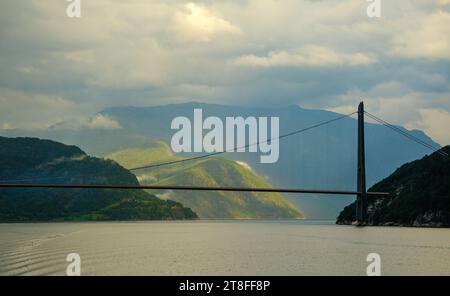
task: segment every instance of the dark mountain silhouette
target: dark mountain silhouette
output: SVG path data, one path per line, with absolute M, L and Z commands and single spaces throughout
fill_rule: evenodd
M 196 214 L 189 209 L 174 201 L 163 201 L 148 193 L 137 190 L 84 190 L 62 189 L 0 189 L 0 221 L 6 222 L 19 221 L 92 220 L 143 220 L 166 219 L 188 219 L 195 218 Z M 113 161 L 90 157 L 77 147 L 73 146 L 68 146 L 52 141 L 33 138 L 8 138 L 0 137 L 0 181 L 10 180 L 14 183 L 99 184 L 118 184 L 139 185 L 135 176 Z
M 369 211 L 368 224 L 373 225 L 429 226 L 444 227 L 450 227 L 450 159 L 437 153 L 433 154 L 404 165 L 399 168 L 390 176 L 373 186 L 369 191 L 386 192 L 393 192 L 392 198 L 386 199 L 382 199 L 370 200 Z M 354 203 L 345 208 L 340 214 L 337 220 L 337 224 L 351 224 L 355 219 L 356 204 Z M 444 151 L 450 154 L 450 146 L 442 148 Z

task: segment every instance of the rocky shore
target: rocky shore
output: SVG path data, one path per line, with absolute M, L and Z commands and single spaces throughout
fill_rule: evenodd
M 409 222 L 399 221 L 375 221 L 374 218 L 376 211 L 369 212 L 367 222 L 358 225 L 363 226 L 373 226 L 396 227 L 412 227 L 435 228 L 450 228 L 450 212 L 446 211 L 428 211 L 422 214 L 416 216 L 416 218 Z M 341 213 L 336 222 L 337 225 L 355 225 L 354 216 L 349 219 L 349 215 L 347 218 L 343 217 Z

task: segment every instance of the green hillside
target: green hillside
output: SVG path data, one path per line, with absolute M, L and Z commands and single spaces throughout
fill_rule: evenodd
M 398 169 L 390 176 L 373 186 L 369 191 L 380 192 L 389 192 L 393 193 L 392 198 L 380 200 L 371 200 L 369 204 L 369 212 L 368 223 L 371 225 L 391 225 L 414 226 L 431 226 L 450 227 L 450 158 L 435 153 L 421 159 L 405 164 Z M 339 216 L 337 220 L 337 224 L 349 224 L 355 220 L 355 202 L 344 209 Z M 450 155 L 450 145 L 442 149 Z
M 164 201 L 142 190 L 84 190 L 62 189 L 0 189 L 0 221 L 4 222 L 39 221 L 130 220 L 179 219 L 188 219 L 195 218 L 196 214 L 189 209 L 174 201 Z M 64 145 L 56 142 L 31 138 L 8 138 L 0 137 L 0 181 L 13 180 L 24 183 L 91 184 L 120 184 L 135 185 L 139 184 L 135 176 L 113 161 L 90 157 L 77 147 Z
M 304 218 L 302 214 L 282 195 L 277 193 L 249 193 L 233 192 L 166 191 L 157 193 L 159 197 L 178 201 L 191 208 L 202 218 L 270 219 Z M 269 183 L 254 173 L 250 168 L 231 160 L 216 157 L 151 169 L 138 171 L 137 176 L 141 184 L 154 185 L 202 186 L 247 187 L 271 187 Z M 116 161 L 125 167 L 137 167 L 142 165 L 173 160 L 182 158 L 173 155 L 168 145 L 163 142 L 156 142 L 152 147 L 144 149 L 127 149 L 112 154 L 106 157 Z

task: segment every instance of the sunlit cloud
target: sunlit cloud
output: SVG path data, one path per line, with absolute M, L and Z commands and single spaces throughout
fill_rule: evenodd
M 408 124 L 407 127 L 412 128 L 420 129 L 424 131 L 434 139 L 436 139 L 440 143 L 446 144 L 450 144 L 450 134 L 449 130 L 450 126 L 450 114 L 447 110 L 439 109 L 419 109 L 420 118 L 418 121 Z
M 98 114 L 89 120 L 88 125 L 90 128 L 97 129 L 120 129 L 121 127 L 119 123 L 115 120 L 107 116 L 100 114 Z
M 2 125 L 2 129 L 7 131 L 16 129 L 12 124 L 8 122 L 4 122 Z
M 212 11 L 205 6 L 193 3 L 188 3 L 175 14 L 175 18 L 174 20 L 176 29 L 180 36 L 189 40 L 204 42 L 210 41 L 216 36 L 222 34 L 239 34 L 242 32 L 239 28 Z
M 396 36 L 394 40 L 394 44 L 393 53 L 397 55 L 413 58 L 420 58 L 436 60 L 441 59 L 450 60 L 450 13 L 442 11 L 437 12 L 418 20 L 417 27 L 408 28 L 404 34 Z
M 361 65 L 369 65 L 375 63 L 377 60 L 373 55 L 364 53 L 358 53 L 350 54 L 337 52 L 325 47 L 312 45 L 292 51 L 272 51 L 266 56 L 245 55 L 236 59 L 235 63 L 239 65 L 262 67 L 268 67 L 285 66 L 289 67 L 306 66 L 331 66 L 348 65 L 352 66 Z

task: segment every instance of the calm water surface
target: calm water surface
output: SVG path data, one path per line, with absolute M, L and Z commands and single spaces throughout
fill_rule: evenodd
M 382 275 L 450 275 L 450 229 L 393 228 L 338 226 L 327 223 L 302 221 L 283 222 L 263 221 L 196 221 L 190 222 L 75 223 L 23 224 L 0 224 L 0 275 L 64 275 L 67 266 L 66 257 L 68 253 L 79 253 L 81 257 L 81 270 L 83 275 L 365 275 L 367 265 L 366 256 L 374 251 L 382 256 Z

